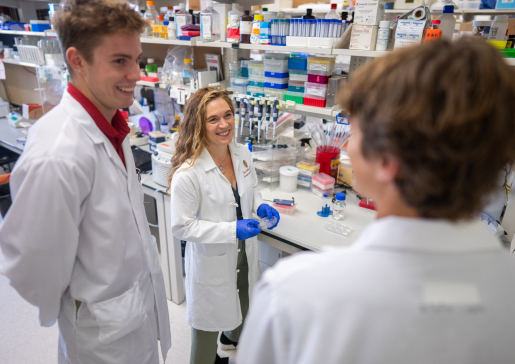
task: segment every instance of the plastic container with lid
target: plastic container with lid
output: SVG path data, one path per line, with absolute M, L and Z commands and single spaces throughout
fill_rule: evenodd
M 307 71 L 293 70 L 290 69 L 289 71 L 289 75 L 290 81 L 296 81 L 307 82 L 308 80 L 308 76 Z
M 288 87 L 288 78 L 284 78 L 282 79 L 265 77 L 265 87 L 269 88 L 280 89 L 287 89 Z
M 335 179 L 328 175 L 324 173 L 320 173 L 313 176 L 312 178 L 311 191 L 316 195 L 322 197 L 324 194 L 331 195 L 334 193 L 334 189 Z
M 327 85 L 320 84 L 307 82 L 305 84 L 304 100 L 304 104 L 307 105 L 322 107 L 325 107 L 326 96 L 327 92 Z
M 248 78 L 249 76 L 249 63 L 252 61 L 248 60 L 242 60 L 241 63 L 241 77 Z
M 308 72 L 311 71 L 322 71 L 327 73 L 330 74 L 334 71 L 335 59 L 334 57 L 325 57 L 317 56 L 315 57 L 308 57 L 307 62 L 307 68 Z
M 297 178 L 297 184 L 298 186 L 310 188 L 311 187 L 312 179 L 310 176 L 299 174 Z
M 437 20 L 441 20 L 440 28 L 438 29 L 442 30 L 442 39 L 445 40 L 452 41 L 453 36 L 456 22 L 456 19 L 454 15 L 454 5 L 445 5 L 443 9 L 443 13 Z
M 299 174 L 307 176 L 312 177 L 317 174 L 319 174 L 320 164 L 317 163 L 313 163 L 305 161 L 304 162 L 300 162 L 296 165 L 299 170 Z
M 264 88 L 256 87 L 252 86 L 248 86 L 247 89 L 247 95 L 258 97 L 265 97 Z
M 235 93 L 246 94 L 247 92 L 247 88 L 249 84 L 249 80 L 246 78 L 241 78 L 235 77 L 237 78 L 231 78 L 231 85 Z
M 189 12 L 185 10 L 185 4 L 180 2 L 179 6 L 180 10 L 176 12 L 174 17 L 176 29 L 176 37 L 178 38 L 183 35 L 182 34 L 182 26 L 184 26 L 188 24 L 192 24 L 192 16 Z
M 265 78 L 251 77 L 253 78 L 249 78 L 249 86 L 261 87 L 261 88 L 265 87 Z
M 485 39 L 488 39 L 492 23 L 491 21 L 473 21 L 473 36 L 477 36 L 481 37 Z
M 283 73 L 288 72 L 288 62 L 286 59 L 282 60 L 278 59 L 269 59 L 265 58 L 264 60 L 265 70 L 268 71 L 277 72 L 281 72 Z
M 292 101 L 298 104 L 303 104 L 304 102 L 304 94 L 302 93 L 292 92 L 288 91 L 284 91 L 284 101 Z
M 459 9 L 462 10 L 475 10 L 479 9 L 481 4 L 482 4 L 482 1 L 460 1 L 459 4 Z
M 280 101 L 283 101 L 284 99 L 284 91 L 277 89 L 273 88 L 269 88 L 265 87 L 264 90 L 265 96 L 267 97 L 271 97 L 276 98 Z
M 336 10 L 337 6 L 337 4 L 331 4 L 331 10 L 326 14 L 325 19 L 340 19 L 340 17 L 337 12 Z
M 260 42 L 260 33 L 261 23 L 262 23 L 264 19 L 263 15 L 254 15 L 254 19 L 252 23 L 252 30 L 250 38 L 250 43 L 253 44 L 259 44 Z
M 299 169 L 295 167 L 291 166 L 284 166 L 279 169 L 280 175 L 280 187 L 283 192 L 293 192 L 297 190 L 297 178 L 299 174 Z
M 346 194 L 342 192 L 336 193 L 335 200 L 333 204 L 333 219 L 337 220 L 343 220 L 345 217 L 346 201 L 345 203 L 346 198 Z
M 437 20 L 432 20 L 431 23 L 431 29 L 439 29 L 441 22 L 442 21 L 435 19 Z
M 184 58 L 184 66 L 182 74 L 183 74 L 183 79 L 184 85 L 189 85 L 193 83 L 194 81 L 194 70 L 192 64 L 192 60 L 188 58 Z
M 243 14 L 240 18 L 240 43 L 242 43 L 249 44 L 252 30 L 252 17 L 249 10 L 245 10 Z
M 269 77 L 278 79 L 289 78 L 289 73 L 287 72 L 281 72 L 265 71 L 264 74 L 265 77 Z
M 494 40 L 503 41 L 507 40 L 508 22 L 508 16 L 506 15 L 496 15 L 491 27 L 488 38 L 490 40 Z
M 307 71 L 307 58 L 305 57 L 289 57 L 288 60 L 288 69 L 293 70 Z
M 265 77 L 265 73 L 264 64 L 260 61 L 250 61 L 248 64 L 248 70 L 249 78 L 263 78 Z
M 307 81 L 311 83 L 323 84 L 324 85 L 328 84 L 329 80 L 331 77 L 331 75 L 319 75 L 311 73 L 308 73 L 307 77 Z
M 291 78 L 288 84 L 288 91 L 293 92 L 304 93 L 305 91 L 305 82 L 301 81 L 292 81 Z

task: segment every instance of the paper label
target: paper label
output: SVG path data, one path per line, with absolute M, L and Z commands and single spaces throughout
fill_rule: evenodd
M 240 34 L 251 34 L 252 24 L 252 22 L 250 21 L 240 21 Z
M 312 88 L 307 88 L 306 90 L 306 94 L 311 95 L 312 95 L 320 97 L 324 97 L 325 95 L 325 91 L 324 89 Z
M 186 17 L 182 16 L 177 16 L 175 17 L 176 31 L 176 37 L 182 36 L 182 31 L 181 27 L 185 25 L 186 25 Z
M 201 21 L 201 35 L 202 39 L 209 40 L 211 39 L 211 33 L 212 35 L 211 28 L 211 16 L 207 15 L 201 15 L 200 19 Z
M 314 63 L 310 63 L 309 65 L 309 69 L 315 71 L 327 71 L 328 69 L 328 65 L 326 64 Z

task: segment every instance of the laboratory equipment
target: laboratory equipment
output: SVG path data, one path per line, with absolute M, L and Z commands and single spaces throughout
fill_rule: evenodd
M 264 89 L 265 97 L 268 97 L 276 99 L 280 101 L 283 101 L 284 99 L 284 90 L 269 87 L 265 87 Z
M 240 101 L 237 97 L 235 100 L 235 113 L 234 117 L 235 121 L 235 136 L 237 139 L 239 135 L 240 111 Z
M 346 84 L 348 79 L 348 75 L 333 75 L 328 81 L 327 88 L 326 107 L 334 107 L 337 103 L 337 97 L 343 89 Z
M 339 184 L 347 185 L 348 186 L 352 186 L 353 180 L 353 174 L 352 167 L 350 159 L 346 158 L 342 158 L 342 156 L 341 156 L 339 169 L 338 172 L 338 176 L 337 180 Z
M 333 205 L 333 219 L 338 220 L 343 220 L 345 217 L 345 212 L 346 204 L 345 202 L 346 198 L 346 194 L 342 192 L 336 193 L 335 200 L 335 201 Z
M 255 220 L 259 222 L 259 226 L 260 226 L 262 230 L 264 228 L 269 229 L 273 227 L 277 224 L 277 219 L 275 216 L 271 216 L 271 217 L 266 216 L 262 218 L 256 216 Z
M 325 194 L 332 195 L 334 191 L 335 178 L 331 177 L 331 176 L 324 173 L 320 173 L 312 176 L 312 181 L 311 190 L 315 195 L 322 196 Z
M 372 210 L 376 210 L 376 206 L 373 200 L 367 198 L 361 200 L 358 205 L 359 207 L 366 208 Z
M 452 41 L 455 26 L 456 22 L 456 19 L 454 15 L 454 5 L 445 5 L 443 9 L 442 15 L 437 19 L 441 21 L 440 28 L 442 31 L 442 39 L 445 40 Z
M 322 197 L 322 204 L 321 211 L 319 211 L 318 210 L 317 215 L 323 217 L 327 217 L 331 215 L 333 213 L 332 212 L 330 208 L 331 203 L 331 199 L 327 193 L 324 193 Z
M 375 50 L 378 51 L 386 51 L 389 37 L 390 29 L 390 21 L 380 21 L 379 24 L 376 46 Z
M 297 190 L 297 178 L 299 174 L 299 169 L 295 167 L 291 166 L 284 166 L 279 168 L 280 176 L 280 187 L 282 191 L 287 192 L 293 192 Z
M 320 107 L 325 107 L 326 103 L 327 84 L 323 84 L 308 82 L 305 83 L 304 100 L 304 104 L 306 105 Z
M 264 201 L 269 201 L 274 203 L 274 204 L 287 206 L 291 206 L 295 205 L 295 201 L 293 196 L 292 199 L 293 200 L 277 199 L 270 200 L 266 200 Z
M 156 147 L 152 155 L 152 173 L 154 182 L 158 184 L 163 186 L 168 187 L 168 178 L 169 172 L 171 168 L 171 160 L 175 151 L 175 144 L 176 138 L 170 141 L 160 142 Z M 178 133 L 174 133 L 174 137 L 176 134 L 178 137 Z
M 331 221 L 324 226 L 324 229 L 338 234 L 344 236 L 349 236 L 354 230 L 353 228 L 335 221 Z
M 273 207 L 282 215 L 287 215 L 292 216 L 296 211 L 296 206 L 294 205 L 287 205 L 275 204 L 274 202 Z
M 159 16 L 155 8 L 155 2 L 153 1 L 148 1 L 146 2 L 147 8 L 145 12 L 144 17 L 144 18 L 148 23 L 150 27 L 157 24 Z M 147 35 L 148 39 L 153 37 L 152 31 L 147 31 Z
M 320 164 L 307 162 L 303 161 L 305 162 L 300 162 L 296 165 L 299 170 L 299 174 L 303 175 L 308 176 L 311 178 L 315 175 L 319 173 L 320 168 Z
M 249 84 L 249 80 L 246 78 L 237 77 L 233 77 L 232 79 L 231 77 L 231 85 L 234 92 L 238 94 L 247 94 L 247 88 Z
M 201 38 L 203 42 L 209 42 L 220 41 L 220 15 L 213 7 L 213 1 L 209 0 L 206 3 L 206 9 L 200 13 L 201 33 Z
M 172 39 L 170 40 L 176 39 L 176 27 L 174 19 L 174 16 L 170 16 L 169 18 L 168 16 L 168 22 L 169 22 L 167 27 L 168 39 Z
M 175 19 L 176 33 L 176 38 L 178 38 L 183 35 L 182 34 L 182 26 L 184 26 L 188 24 L 192 24 L 192 16 L 189 12 L 185 10 L 185 4 L 180 2 L 179 7 L 179 11 L 175 14 L 174 21 Z
M 193 82 L 194 84 L 194 70 L 192 64 L 192 60 L 188 58 L 184 58 L 184 65 L 183 70 L 182 72 L 184 85 L 192 85 Z
M 232 14 L 231 16 L 230 14 L 229 21 L 227 27 L 227 41 L 230 43 L 239 43 L 240 39 L 240 25 L 239 23 L 240 15 L 236 14 Z
M 292 101 L 296 103 L 297 104 L 303 104 L 304 102 L 304 93 L 302 92 L 296 92 L 288 91 L 284 91 L 284 101 Z

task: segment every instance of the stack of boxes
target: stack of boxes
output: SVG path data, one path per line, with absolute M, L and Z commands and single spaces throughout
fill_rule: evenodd
M 284 99 L 284 92 L 288 87 L 289 76 L 288 69 L 288 60 L 289 56 L 287 54 L 275 53 L 268 53 L 264 55 L 264 63 L 265 79 L 264 90 L 265 96 L 270 97 L 278 98 L 278 100 L 283 101 Z
M 332 196 L 334 192 L 334 187 L 336 180 L 332 177 L 324 173 L 320 173 L 312 176 L 312 180 L 311 189 L 312 193 L 322 198 L 325 193 L 329 196 Z
M 298 104 L 304 104 L 304 99 L 305 83 L 308 79 L 307 72 L 307 58 L 293 55 L 288 60 L 289 77 L 288 90 L 284 92 L 284 100 L 286 101 L 290 100 L 295 102 Z
M 352 30 L 349 49 L 354 50 L 365 50 L 374 51 L 376 46 L 379 22 L 382 20 L 385 12 L 385 0 L 358 0 L 355 7 L 354 18 L 354 24 Z
M 305 83 L 304 98 L 304 104 L 309 106 L 326 107 L 327 85 L 329 80 L 334 70 L 335 58 L 331 57 L 309 57 L 307 61 L 307 70 L 308 82 Z
M 320 164 L 316 163 L 304 162 L 300 162 L 296 165 L 299 170 L 299 174 L 297 178 L 297 185 L 302 187 L 311 188 L 312 180 L 313 176 L 319 173 Z
M 264 97 L 265 95 L 264 89 L 265 85 L 265 67 L 262 61 L 248 61 L 248 69 L 249 83 L 247 89 L 247 95 L 258 97 Z

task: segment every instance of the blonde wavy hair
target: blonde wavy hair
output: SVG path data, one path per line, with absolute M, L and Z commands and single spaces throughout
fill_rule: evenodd
M 201 154 L 203 150 L 207 145 L 206 131 L 207 105 L 212 101 L 216 99 L 221 98 L 225 100 L 234 115 L 234 105 L 227 92 L 217 89 L 209 87 L 205 87 L 197 91 L 188 101 L 184 109 L 184 119 L 179 127 L 179 136 L 176 145 L 175 152 L 171 160 L 172 165 L 168 179 L 168 186 L 167 193 L 169 192 L 172 179 L 175 173 L 182 164 L 188 160 L 189 167 L 193 166 L 196 160 Z

